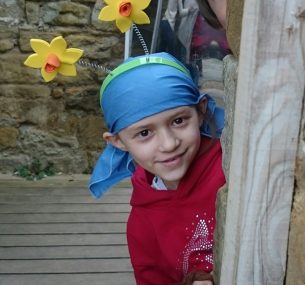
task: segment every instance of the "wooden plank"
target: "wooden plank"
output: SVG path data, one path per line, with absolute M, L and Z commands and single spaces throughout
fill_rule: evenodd
M 27 196 L 28 195 L 42 195 L 63 196 L 61 195 L 70 196 L 74 196 L 76 195 L 86 197 L 92 197 L 92 199 L 95 199 L 91 194 L 87 188 L 83 187 L 59 187 L 61 186 L 55 187 L 43 187 L 34 186 L 36 187 L 16 186 L 12 185 L 10 186 L 0 185 L 0 194 L 10 194 Z M 105 196 L 130 195 L 132 191 L 131 188 L 114 188 L 105 193 Z
M 56 285 L 60 284 L 63 285 L 114 285 L 122 284 L 123 285 L 135 285 L 133 273 L 129 272 L 125 273 L 106 273 L 84 274 L 76 274 L 78 273 L 70 274 L 22 274 L 0 275 L 0 284 L 3 285 Z
M 54 214 L 46 213 L 38 213 L 34 214 L 28 213 L 16 214 L 0 214 L 0 223 L 12 223 L 10 224 L 18 223 L 22 223 L 26 224 L 31 223 L 60 223 L 58 222 L 65 223 L 95 223 L 108 222 L 110 221 L 115 223 L 118 222 L 126 222 L 128 217 L 128 213 L 105 213 L 101 214 L 93 213 L 52 213 Z
M 85 187 L 80 187 L 75 180 L 75 185 L 63 186 L 58 180 L 53 180 L 54 185 L 43 182 L 36 185 L 32 182 L 28 184 L 0 181 L 0 284 L 28 285 L 41 284 L 47 285 L 56 284 L 74 285 L 81 284 L 121 284 L 128 285 L 135 284 L 126 241 L 126 222 L 130 210 L 129 201 L 131 193 L 131 189 L 125 186 L 114 189 L 106 194 L 102 199 L 94 199 Z
M 126 244 L 126 234 L 115 234 L 65 234 L 35 235 L 31 234 L 27 235 L 0 235 L 0 244 L 2 247 L 9 246 L 17 246 L 15 247 L 24 246 L 42 246 L 65 245 L 107 245 Z
M 132 272 L 132 269 L 129 258 L 113 258 L 111 259 L 69 259 L 65 260 L 61 259 L 47 260 L 0 260 L 0 274 L 13 274 L 28 273 L 26 274 L 35 273 L 85 273 L 118 272 Z
M 128 250 L 126 245 L 104 245 L 98 246 L 59 246 L 39 247 L 35 246 L 23 247 L 0 247 L 0 260 L 6 260 L 41 259 L 72 259 L 107 258 L 129 258 Z
M 221 273 L 221 284 L 283 284 L 285 273 L 287 242 L 292 195 L 294 186 L 294 169 L 302 107 L 304 98 L 304 59 L 302 55 L 302 43 L 300 39 L 300 27 L 301 23 L 297 16 L 299 10 L 304 10 L 305 4 L 303 0 L 280 0 L 276 1 L 249 0 L 245 1 L 237 93 L 236 99 L 232 154 L 229 177 L 229 189 L 224 248 Z
M 69 177 L 69 175 L 57 175 L 49 177 L 44 178 L 40 180 L 35 181 L 31 181 L 15 176 L 3 174 L 0 174 L 0 190 L 2 187 L 11 186 L 18 188 L 35 188 L 33 187 L 40 188 L 79 188 L 81 187 L 85 189 L 88 185 L 90 180 L 90 175 L 84 175 L 78 174 L 72 175 L 75 177 Z M 114 189 L 126 188 L 130 188 L 131 182 L 130 184 L 130 179 L 127 178 L 119 183 L 120 184 L 115 185 Z
M 73 212 L 78 213 L 117 213 L 115 212 L 124 213 L 130 213 L 130 206 L 126 204 L 38 204 L 24 205 L 20 205 L 0 204 L 0 213 L 69 213 Z
M 55 195 L 27 195 L 29 196 L 22 195 L 18 194 L 12 195 L 8 194 L 4 195 L 0 195 L 0 202 L 3 204 L 14 204 L 18 205 L 23 204 L 39 204 L 43 203 L 54 204 L 77 204 L 81 203 L 92 204 L 107 204 L 124 203 L 129 204 L 130 199 L 130 195 L 116 195 L 106 196 L 101 199 L 95 199 L 89 195 L 83 196 L 59 195 L 53 196 Z
M 110 222 L 110 223 L 58 223 L 54 223 L 46 224 L 48 223 L 38 224 L 0 224 L 0 235 L 8 235 L 29 234 L 75 234 L 73 233 L 82 234 L 88 234 L 95 233 L 93 234 L 106 233 L 126 233 L 126 223 L 114 223 Z

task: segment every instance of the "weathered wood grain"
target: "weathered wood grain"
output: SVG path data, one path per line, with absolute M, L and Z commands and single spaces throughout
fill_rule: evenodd
M 72 274 L 18 274 L 0 275 L 0 284 L 3 285 L 57 285 L 59 284 L 64 285 L 88 285 L 86 284 L 95 285 L 116 285 L 120 284 L 129 285 L 135 285 L 135 281 L 132 273 L 119 273 L 111 273 L 83 274 L 85 273 L 79 274 L 76 273 Z M 118 281 L 120 283 L 114 283 Z
M 71 204 L 67 203 L 57 204 L 48 204 L 46 200 L 46 203 L 42 204 L 23 204 L 19 205 L 13 204 L 0 204 L 0 213 L 60 213 L 69 213 L 73 212 L 80 213 L 101 213 L 99 214 L 106 213 L 129 213 L 131 207 L 127 204 L 85 204 L 87 203 L 79 204 Z
M 294 186 L 294 170 L 298 138 L 304 95 L 304 60 L 302 52 L 301 27 L 305 25 L 297 16 L 299 10 L 305 8 L 304 0 L 280 0 L 276 1 L 246 0 L 244 9 L 243 26 L 239 63 L 237 92 L 236 98 L 232 154 L 229 176 L 229 188 L 224 249 L 221 274 L 221 284 L 283 284 L 285 276 L 288 232 L 292 197 Z
M 7 234 L 16 234 L 14 235 L 23 234 L 75 234 L 88 234 L 92 233 L 96 234 L 109 233 L 126 233 L 126 223 L 114 223 L 110 221 L 107 223 L 52 223 L 30 224 L 22 224 L 24 223 L 16 224 L 0 224 L 0 235 Z
M 130 209 L 129 202 L 131 191 L 126 182 L 106 194 L 103 199 L 93 199 L 87 189 L 87 181 L 74 179 L 71 184 L 64 178 L 33 182 L 23 181 L 19 179 L 2 179 L 0 174 L 0 285 L 53 285 L 57 284 L 72 285 L 94 284 L 105 285 L 117 284 L 134 285 L 135 283 L 126 242 L 126 223 Z
M 86 197 L 91 199 L 98 200 L 92 197 L 90 193 L 87 189 L 86 185 L 74 187 L 71 186 L 67 187 L 59 186 L 57 185 L 53 187 L 51 186 L 42 186 L 40 187 L 34 184 L 30 188 L 28 184 L 19 186 L 7 185 L 0 184 L 0 202 L 1 200 L 1 195 L 14 194 L 21 194 L 25 196 L 30 195 L 40 195 L 63 196 L 77 196 L 75 195 Z M 105 196 L 127 195 L 131 195 L 131 188 L 115 188 L 108 191 Z M 1 174 L 0 177 L 1 180 Z
M 132 270 L 129 258 L 112 258 L 110 259 L 72 259 L 36 260 L 0 260 L 0 274 L 33 273 L 97 273 L 122 272 L 131 272 Z
M 130 200 L 130 195 L 109 195 L 102 198 L 104 199 L 95 199 L 86 194 L 86 196 L 76 195 L 49 195 L 47 202 L 49 204 L 77 204 L 81 203 L 92 204 L 117 204 L 115 203 L 121 204 L 123 203 L 128 204 Z M 12 194 L 0 195 L 0 204 L 14 204 L 18 205 L 23 204 L 37 204 L 46 203 L 46 194 L 41 193 L 38 195 L 31 195 L 23 196 L 22 202 L 20 199 L 20 192 L 18 196 L 18 194 L 10 195 Z
M 34 246 L 20 247 L 22 246 L 14 247 L 0 247 L 0 257 L 4 260 L 23 260 L 30 259 L 28 260 L 39 259 L 37 260 L 46 259 L 73 259 L 114 258 L 128 258 L 129 254 L 126 245 L 120 245 L 112 246 L 114 245 L 86 246 L 81 245 L 77 246 L 60 246 Z
M 3 246 L 40 246 L 65 245 L 107 245 L 126 244 L 126 234 L 116 234 L 112 233 L 110 234 L 43 234 L 45 235 L 40 234 L 32 235 L 34 234 L 24 235 L 0 235 L 0 245 Z
M 19 214 L 21 213 L 0 214 L 0 223 L 8 223 L 12 224 L 17 223 L 23 223 L 25 224 L 34 223 L 85 223 L 83 222 L 89 223 L 93 223 L 110 222 L 108 221 L 117 222 L 126 222 L 128 217 L 128 213 L 105 213 L 101 214 L 91 213 L 75 213 L 54 213 L 53 214 L 49 213 L 25 213 Z

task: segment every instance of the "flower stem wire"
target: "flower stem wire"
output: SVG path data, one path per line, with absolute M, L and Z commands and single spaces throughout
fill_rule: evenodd
M 86 67 L 93 68 L 91 69 L 97 70 L 101 70 L 106 73 L 108 74 L 112 71 L 107 68 L 101 65 L 96 62 L 91 62 L 87 60 L 81 59 L 77 62 L 80 66 Z
M 140 42 L 145 53 L 145 55 L 149 55 L 149 52 L 147 46 L 143 37 L 141 33 L 136 25 L 137 24 L 132 23 L 134 24 L 132 25 L 133 29 L 135 32 Z

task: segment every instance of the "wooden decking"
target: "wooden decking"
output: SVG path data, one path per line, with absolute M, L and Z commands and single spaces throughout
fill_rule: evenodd
M 124 182 L 110 192 L 102 199 L 97 200 L 91 197 L 87 189 L 88 176 L 59 176 L 32 182 L 9 176 L 0 175 L 0 285 L 7 285 L 98 285 L 135 285 L 127 247 L 125 234 L 127 217 L 130 209 L 129 200 L 131 191 L 129 183 Z

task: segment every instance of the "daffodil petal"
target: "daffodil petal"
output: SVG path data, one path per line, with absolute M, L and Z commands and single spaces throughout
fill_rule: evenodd
M 132 24 L 132 20 L 127 17 L 121 17 L 116 19 L 116 24 L 119 29 L 122 33 L 124 33 L 129 30 L 129 29 Z
M 39 39 L 31 39 L 30 42 L 30 44 L 34 52 L 38 54 L 43 57 L 46 57 L 49 52 L 50 47 L 49 43 L 43 40 Z
M 48 82 L 54 79 L 57 74 L 57 70 L 53 71 L 55 72 L 50 73 L 46 72 L 44 68 L 44 66 L 41 70 L 41 74 L 43 78 L 46 82 Z
M 148 7 L 151 1 L 152 0 L 138 0 L 140 1 L 133 0 L 132 3 L 133 9 L 138 10 L 143 10 Z
M 44 62 L 44 58 L 39 54 L 35 53 L 36 54 L 33 54 L 29 56 L 28 57 L 24 63 L 27 66 L 34 68 L 41 68 L 43 66 Z
M 66 50 L 65 50 L 61 56 L 60 57 L 60 61 L 64 63 L 72 64 L 76 62 L 82 56 L 83 52 L 83 50 L 75 48 L 70 48 Z
M 62 54 L 67 47 L 67 43 L 66 42 L 62 36 L 58 36 L 51 41 L 50 46 L 50 53 L 54 53 L 58 55 L 58 56 Z
M 117 16 L 117 12 L 114 8 L 110 6 L 107 6 L 103 8 L 100 13 L 98 17 L 99 20 L 104 21 L 111 21 L 115 20 Z
M 132 13 L 132 16 L 134 23 L 139 24 L 149 24 L 150 22 L 150 20 L 146 13 L 142 11 L 137 11 Z
M 59 73 L 66 76 L 76 76 L 76 74 L 77 74 L 75 65 L 68 64 L 64 63 L 62 63 L 60 67 L 58 69 L 58 73 Z
M 113 6 L 113 8 L 117 6 L 118 0 L 104 0 L 105 3 L 111 6 Z

